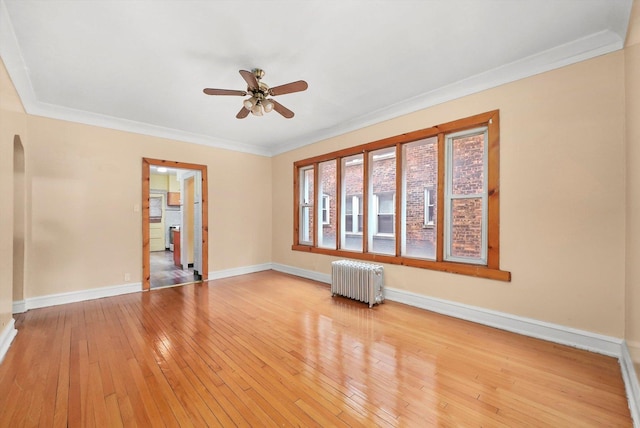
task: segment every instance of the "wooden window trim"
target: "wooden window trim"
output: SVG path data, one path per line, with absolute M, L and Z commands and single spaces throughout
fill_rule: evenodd
M 291 250 L 341 257 L 414 267 L 503 281 L 511 281 L 511 273 L 499 269 L 499 245 L 500 241 L 499 228 L 499 144 L 500 140 L 499 109 L 432 127 L 403 134 L 294 162 L 294 240 Z M 312 165 L 317 171 L 318 163 L 335 159 L 340 165 L 340 158 L 363 153 L 363 187 L 367 190 L 368 180 L 368 153 L 372 151 L 395 146 L 397 159 L 401 159 L 400 154 L 402 144 L 437 136 L 438 142 L 438 166 L 437 209 L 436 260 L 426 260 L 400 256 L 400 237 L 401 229 L 400 216 L 396 214 L 396 256 L 367 252 L 366 234 L 369 222 L 364 220 L 363 231 L 363 252 L 358 252 L 340 249 L 339 232 L 336 237 L 336 249 L 320 248 L 315 246 L 318 236 L 314 236 L 314 245 L 301 245 L 298 240 L 299 218 L 298 212 L 299 202 L 299 186 L 298 177 L 300 168 Z M 442 222 L 444 214 L 444 140 L 445 134 L 471 129 L 480 126 L 487 126 L 489 137 L 488 145 L 487 216 L 487 265 L 482 265 L 443 261 L 444 228 Z M 401 161 L 396 163 L 396 195 L 401 189 Z M 364 191 L 364 218 L 367 218 L 367 200 L 365 195 L 369 192 Z M 341 214 L 337 210 L 336 219 L 336 227 L 340 228 Z M 396 213 L 400 212 L 401 198 L 396 197 Z M 341 191 L 341 181 L 337 181 L 337 191 Z M 341 180 L 339 167 L 337 180 Z M 341 208 L 338 202 L 337 209 Z

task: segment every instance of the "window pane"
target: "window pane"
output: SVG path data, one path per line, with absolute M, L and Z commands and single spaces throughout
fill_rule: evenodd
M 362 251 L 363 245 L 362 231 L 363 221 L 362 217 L 363 213 L 363 155 L 359 154 L 342 159 L 341 165 L 342 179 L 343 182 L 341 187 L 343 214 L 341 230 L 341 248 L 351 250 Z
M 452 140 L 452 195 L 465 195 L 482 194 L 484 186 L 484 133 L 475 135 L 458 137 Z
M 336 189 L 337 163 L 335 159 L 331 161 L 323 162 L 319 164 L 319 184 L 318 193 L 322 195 L 321 216 L 322 221 L 318 225 L 318 245 L 319 247 L 336 249 L 336 226 L 337 222 L 336 211 Z
M 403 218 L 402 255 L 410 257 L 429 259 L 435 259 L 436 251 L 436 234 L 438 225 L 435 214 L 431 214 L 432 223 L 429 223 L 429 213 L 437 213 L 437 172 L 438 168 L 437 137 L 404 144 L 402 149 L 403 163 L 403 198 L 402 202 Z
M 458 257 L 478 259 L 482 257 L 482 198 L 465 198 L 452 200 L 451 251 L 451 256 Z
M 314 170 L 312 166 L 304 169 L 300 170 L 300 232 L 299 240 L 301 244 L 313 245 L 313 234 L 314 214 L 313 210 L 314 192 Z
M 389 193 L 384 193 L 378 194 L 378 214 L 392 214 L 395 212 L 394 197 L 394 193 L 393 192 Z M 395 162 L 393 166 L 395 169 Z M 394 179 L 395 181 L 395 176 Z
M 368 248 L 370 252 L 384 254 L 395 255 L 395 203 L 396 173 L 396 146 L 369 152 L 369 177 L 370 189 L 369 198 L 370 202 L 368 232 Z
M 487 157 L 486 148 L 486 127 L 446 136 L 446 155 L 448 168 L 445 192 L 445 198 L 446 232 L 444 237 L 445 243 L 445 260 L 482 264 L 486 263 L 486 231 L 487 223 L 486 202 L 486 161 Z
M 162 215 L 162 204 L 163 198 L 159 197 L 151 197 L 149 200 L 149 217 L 158 218 L 159 218 L 161 222 Z
M 435 189 L 431 188 L 425 188 L 425 201 L 424 206 L 425 210 L 424 217 L 424 226 L 433 226 L 435 223 L 435 219 L 436 213 L 435 208 L 435 204 L 437 196 L 435 192 Z

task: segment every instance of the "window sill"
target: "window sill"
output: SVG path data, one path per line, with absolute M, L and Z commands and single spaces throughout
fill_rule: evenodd
M 406 257 L 399 257 L 380 254 L 355 252 L 344 250 L 327 249 L 304 245 L 293 245 L 292 250 L 312 253 L 370 261 L 374 262 L 392 264 L 458 274 L 507 282 L 511 282 L 511 272 L 490 268 L 486 266 L 461 263 L 440 261 L 425 260 Z

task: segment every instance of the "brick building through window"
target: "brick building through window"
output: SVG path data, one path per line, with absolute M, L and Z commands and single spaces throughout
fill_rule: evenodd
M 294 249 L 313 251 L 317 248 L 324 253 L 395 263 L 508 280 L 511 274 L 498 270 L 498 182 L 498 112 L 494 111 L 463 120 L 427 129 L 380 141 L 295 163 L 298 214 Z M 314 213 L 320 221 L 314 224 Z M 494 178 L 488 180 L 492 170 Z M 490 128 L 494 137 L 490 140 Z

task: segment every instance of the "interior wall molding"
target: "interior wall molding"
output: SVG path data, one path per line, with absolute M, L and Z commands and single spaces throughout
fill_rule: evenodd
M 528 336 L 574 347 L 610 356 L 621 357 L 621 351 L 622 339 L 612 337 L 528 318 L 436 298 L 390 287 L 385 285 L 384 291 L 385 299 L 431 311 Z M 330 284 L 331 280 L 331 275 L 306 270 L 290 266 L 275 264 L 273 269 L 279 271 Z
M 203 145 L 218 148 L 270 157 L 304 146 L 411 113 L 522 79 L 616 51 L 624 47 L 624 40 L 613 31 L 605 30 L 569 42 L 461 80 L 430 92 L 418 94 L 409 99 L 375 111 L 370 112 L 328 129 L 321 129 L 280 143 L 272 148 L 169 128 L 46 103 L 37 99 L 4 0 L 0 0 L 0 53 L 25 109 L 28 114 L 89 125 Z
M 640 382 L 634 368 L 634 364 L 632 359 L 626 342 L 623 342 L 621 352 L 620 362 L 622 374 L 629 403 L 629 407 L 635 428 L 640 428 Z
M 142 284 L 139 282 L 122 285 L 110 286 L 100 288 L 48 295 L 29 298 L 22 300 L 13 302 L 13 314 L 23 313 L 31 309 L 35 309 L 64 304 L 84 301 L 106 297 L 110 297 L 142 291 Z M 270 262 L 263 264 L 210 272 L 207 280 L 214 280 L 268 270 L 272 269 Z
M 272 268 L 273 270 L 301 277 L 329 284 L 331 283 L 331 275 L 308 270 L 286 265 L 276 263 L 272 263 Z
M 3 361 L 5 356 L 8 351 L 11 344 L 13 340 L 17 335 L 17 331 L 15 328 L 15 321 L 12 317 L 6 326 L 5 326 L 0 334 L 0 363 Z
M 227 269 L 213 272 L 210 272 L 207 280 L 214 280 L 226 278 L 236 276 L 264 271 L 272 269 L 272 263 L 265 263 L 263 264 L 255 265 L 236 268 Z
M 54 294 L 29 298 L 19 301 L 13 302 L 13 313 L 22 313 L 32 309 L 47 307 L 90 300 L 107 297 L 111 297 L 129 293 L 140 292 L 142 286 L 140 282 L 122 285 L 110 286 L 93 289 L 82 290 L 70 292 Z

